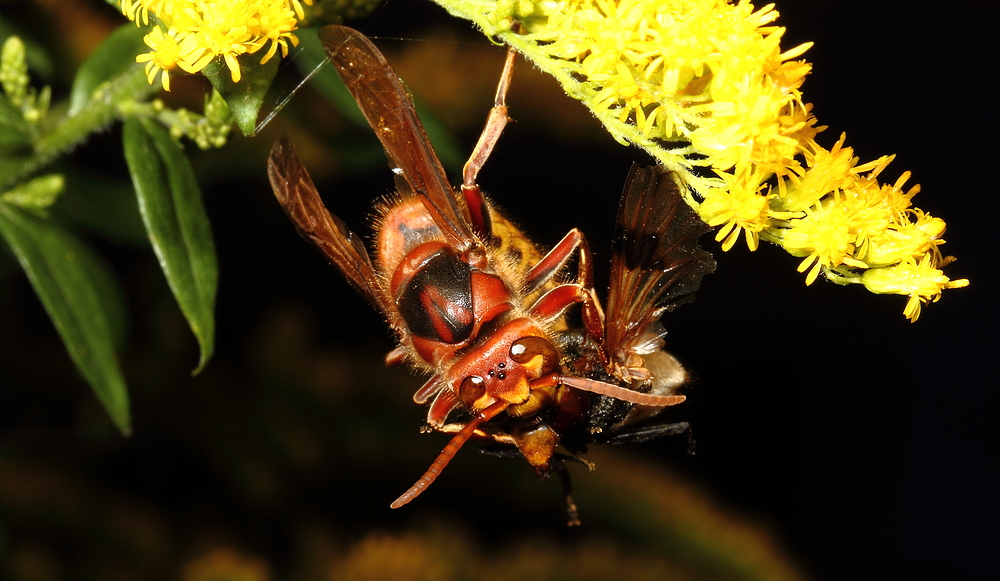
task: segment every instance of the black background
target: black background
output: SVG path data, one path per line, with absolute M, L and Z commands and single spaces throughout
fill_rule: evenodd
M 767 244 L 751 255 L 742 243 L 726 254 L 706 238 L 720 265 L 706 280 L 695 302 L 668 316 L 669 346 L 700 378 L 685 413 L 694 426 L 698 454 L 688 457 L 676 442 L 646 443 L 637 452 L 686 476 L 731 509 L 767 525 L 810 578 L 987 579 L 995 540 L 997 442 L 993 419 L 996 381 L 987 379 L 996 357 L 994 289 L 996 126 L 992 90 L 996 6 L 987 2 L 959 2 L 925 11 L 911 2 L 779 2 L 786 47 L 815 40 L 806 56 L 815 66 L 803 89 L 831 144 L 843 130 L 862 161 L 895 152 L 884 182 L 910 168 L 922 189 L 914 205 L 948 221 L 946 252 L 960 259 L 946 269 L 951 278 L 971 278 L 970 288 L 948 291 L 912 325 L 901 314 L 906 299 L 818 282 L 806 288 L 794 258 Z M 504 489 L 484 480 L 470 501 L 445 482 L 439 495 L 428 493 L 413 510 L 365 512 L 357 491 L 379 497 L 379 508 L 401 491 L 442 442 L 413 434 L 421 415 L 408 400 L 420 379 L 378 368 L 378 356 L 392 345 L 381 319 L 293 231 L 268 189 L 264 171 L 266 148 L 235 138 L 237 154 L 195 156 L 209 177 L 203 186 L 221 261 L 217 357 L 202 376 L 189 378 L 196 351 L 149 251 L 96 237 L 94 241 L 126 285 L 132 330 L 122 358 L 132 393 L 135 434 L 127 441 L 115 436 L 71 364 L 24 276 L 7 268 L 0 292 L 0 444 L 5 454 L 52 467 L 85 490 L 103 486 L 176 515 L 211 514 L 206 519 L 279 565 L 288 554 L 283 532 L 295 511 L 339 515 L 351 530 L 402 528 L 420 515 L 442 510 L 463 520 L 485 543 L 528 530 L 563 536 L 557 505 L 541 515 L 510 515 Z M 511 93 L 511 125 L 479 181 L 521 226 L 542 244 L 552 244 L 574 225 L 586 232 L 599 258 L 607 255 L 618 193 L 632 161 L 650 162 L 643 152 L 618 146 L 586 117 L 576 134 L 523 121 L 533 103 L 518 91 L 523 62 Z M 354 474 L 326 467 L 295 482 L 280 502 L 256 504 L 231 497 L 229 467 L 201 441 L 219 437 L 234 446 L 260 428 L 302 420 L 272 417 L 271 386 L 295 380 L 268 375 L 301 360 L 297 348 L 354 364 L 351 380 L 363 375 L 370 390 L 350 401 L 365 408 L 309 420 L 321 424 L 358 420 L 349 430 L 332 427 L 327 444 L 361 450 L 421 440 L 403 464 L 375 462 Z M 395 0 L 359 26 L 372 37 L 427 38 L 446 30 L 501 61 L 503 53 L 431 3 Z M 362 233 L 372 198 L 391 189 L 390 172 L 380 169 L 371 176 L 350 173 L 321 182 L 329 206 Z M 99 162 L 108 176 L 121 171 L 117 131 L 95 138 L 75 159 L 83 167 Z M 20 536 L 45 540 L 48 529 L 7 508 L 3 547 L 17 547 Z M 72 533 L 51 544 L 68 572 L 80 557 Z M 378 40 L 392 59 L 408 41 Z M 472 147 L 476 123 L 458 133 L 464 148 Z M 257 140 L 270 143 L 282 129 L 275 126 Z M 467 468 L 457 463 L 441 480 Z

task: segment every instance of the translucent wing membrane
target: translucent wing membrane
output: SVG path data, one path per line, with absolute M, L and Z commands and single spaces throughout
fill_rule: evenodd
M 468 439 L 479 438 L 514 447 L 541 476 L 557 472 L 564 478 L 570 523 L 579 523 L 562 461 L 583 452 L 588 444 L 628 432 L 639 440 L 669 433 L 673 428 L 638 424 L 686 398 L 674 392 L 688 380 L 684 368 L 661 348 L 663 330 L 656 324 L 663 312 L 691 299 L 703 276 L 716 268 L 711 255 L 697 245 L 698 237 L 710 230 L 685 203 L 675 174 L 656 168 L 633 167 L 626 184 L 616 223 L 607 307 L 603 312 L 593 287 L 592 256 L 584 235 L 574 228 L 545 256 L 488 205 L 475 179 L 508 120 L 505 98 L 515 54 L 509 50 L 495 101 L 481 138 L 467 164 L 461 191 L 452 188 L 417 116 L 412 100 L 383 55 L 363 34 L 345 27 L 327 26 L 319 33 L 326 52 L 386 151 L 397 183 L 397 194 L 384 210 L 378 227 L 378 273 L 363 242 L 326 209 L 289 140 L 280 140 L 273 148 L 267 168 L 277 198 L 303 237 L 317 245 L 366 299 L 382 311 L 398 334 L 401 344 L 386 357 L 389 364 L 408 362 L 433 374 L 412 399 L 428 407 L 427 428 L 454 435 L 421 478 L 390 506 L 397 509 L 427 489 Z M 567 329 L 566 310 L 581 302 L 583 329 Z M 563 281 L 558 275 L 575 255 L 579 272 L 574 282 Z M 573 456 L 556 452 L 560 442 Z
M 664 312 L 693 299 L 703 276 L 714 271 L 716 264 L 711 254 L 698 245 L 698 238 L 711 230 L 687 204 L 680 193 L 680 184 L 675 174 L 661 168 L 633 165 L 620 204 L 612 248 L 611 281 L 605 316 L 605 348 L 608 358 L 624 365 L 627 354 L 640 347 L 644 333 Z
M 326 26 L 319 33 L 329 58 L 334 65 L 385 149 L 395 172 L 404 179 L 409 187 L 401 190 L 414 192 L 419 195 L 440 229 L 459 250 L 466 250 L 475 243 L 465 202 L 455 194 L 417 116 L 412 100 L 386 59 L 367 37 L 352 29 L 340 26 Z
M 344 222 L 329 212 L 324 205 L 312 181 L 290 141 L 282 138 L 274 146 L 268 161 L 268 172 L 271 184 L 278 200 L 302 237 L 316 245 L 366 299 L 377 308 L 385 310 L 377 277 L 362 239 L 351 231 Z

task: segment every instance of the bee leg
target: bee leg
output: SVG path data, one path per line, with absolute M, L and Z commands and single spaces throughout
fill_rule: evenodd
M 528 295 L 550 280 L 567 264 L 575 251 L 580 248 L 581 262 L 580 270 L 591 270 L 590 264 L 589 247 L 583 234 L 577 228 L 573 228 L 537 263 L 527 272 L 522 288 L 523 293 Z M 592 278 L 592 275 L 588 272 L 584 278 Z
M 525 457 L 516 446 L 512 444 L 495 444 L 482 446 L 479 450 L 481 454 L 501 458 L 523 459 Z
M 405 363 L 409 351 L 401 345 L 388 352 L 385 357 L 385 365 L 388 367 L 394 367 L 399 366 Z
M 550 280 L 566 265 L 574 252 L 578 251 L 577 279 L 575 286 L 579 287 L 578 291 L 563 290 L 571 295 L 561 307 L 563 309 L 578 302 L 583 302 L 583 318 L 585 327 L 588 333 L 599 341 L 603 340 L 604 314 L 593 286 L 593 264 L 592 255 L 587 240 L 579 230 L 575 228 L 567 233 L 559 243 L 555 246 L 527 273 L 523 287 L 523 293 L 529 294 Z M 538 309 L 542 312 L 553 307 L 539 305 Z M 560 305 L 554 305 L 559 313 Z M 554 297 L 548 300 L 556 301 Z
M 427 422 L 431 427 L 437 430 L 444 426 L 448 416 L 461 405 L 458 399 L 450 389 L 440 389 L 432 402 L 428 411 Z
M 518 449 L 513 441 L 507 441 L 507 438 L 500 436 L 493 439 L 499 443 L 485 445 L 480 448 L 480 453 L 485 455 L 502 458 L 522 459 L 526 458 L 519 448 Z M 554 470 L 550 468 L 558 463 L 574 462 L 586 467 L 590 471 L 594 471 L 596 467 L 595 464 L 576 454 L 569 454 L 558 452 L 553 455 L 553 460 L 548 471 L 543 471 L 539 476 L 543 479 L 548 478 Z
M 532 315 L 545 319 L 553 319 L 560 316 L 571 306 L 577 303 L 583 303 L 583 318 L 587 333 L 599 341 L 603 340 L 603 313 L 592 288 L 587 288 L 578 284 L 562 284 L 548 291 L 533 304 L 529 310 Z
M 424 405 L 433 397 L 437 396 L 439 392 L 443 389 L 445 384 L 441 382 L 441 375 L 435 375 L 428 379 L 425 383 L 418 391 L 414 393 L 413 399 L 416 404 L 420 405 Z
M 503 71 L 497 89 L 494 106 L 490 112 L 486 124 L 474 149 L 463 169 L 463 191 L 467 188 L 474 188 L 478 191 L 477 180 L 478 173 L 491 153 L 510 118 L 507 113 L 506 96 L 511 82 L 514 62 L 517 53 L 512 47 L 508 47 Z
M 567 507 L 567 526 L 578 526 L 582 523 L 579 518 L 578 510 L 572 495 L 572 484 L 569 472 L 565 464 L 566 460 L 578 462 L 586 466 L 589 470 L 594 471 L 593 464 L 577 456 L 573 456 L 557 453 L 553 458 L 548 468 L 538 475 L 544 479 L 555 473 L 559 477 Z M 492 456 L 504 458 L 524 458 L 524 454 L 516 447 L 503 445 L 485 446 L 480 449 L 481 453 Z
M 486 240 L 491 236 L 492 228 L 488 208 L 477 182 L 478 173 L 487 160 L 509 120 L 506 96 L 510 85 L 516 51 L 512 48 L 508 48 L 504 67 L 497 90 L 494 107 L 490 111 L 486 124 L 474 149 L 463 169 L 463 183 L 461 189 L 470 213 L 473 229 L 477 235 Z
M 513 445 L 513 441 L 508 435 L 492 432 L 488 432 L 479 426 L 473 433 L 470 439 L 484 440 L 488 440 L 507 445 Z M 465 424 L 457 422 L 451 422 L 438 427 L 431 426 L 427 424 L 421 429 L 421 433 L 428 433 L 434 431 L 450 434 L 456 434 L 464 430 Z
M 561 482 L 566 503 L 567 517 L 567 526 L 577 526 L 581 525 L 581 521 L 579 517 L 578 509 L 572 496 L 572 485 L 569 472 L 563 461 L 557 459 L 552 464 L 552 469 L 559 477 Z
M 640 443 L 663 437 L 677 435 L 686 433 L 688 437 L 688 453 L 694 455 L 694 441 L 690 423 L 686 422 L 675 422 L 630 429 L 621 431 L 609 439 L 607 443 L 614 445 L 629 443 Z
M 592 258 L 589 246 L 585 238 L 581 243 L 580 250 L 580 256 L 578 264 L 577 282 L 586 292 L 583 302 L 582 315 L 584 326 L 588 334 L 599 342 L 603 344 L 605 322 L 604 313 L 594 288 Z

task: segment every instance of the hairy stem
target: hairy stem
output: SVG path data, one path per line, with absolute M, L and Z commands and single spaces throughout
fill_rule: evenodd
M 0 167 L 0 192 L 8 189 L 60 155 L 67 152 L 81 143 L 91 134 L 108 126 L 120 116 L 119 108 L 125 103 L 144 99 L 158 90 L 157 86 L 148 85 L 142 65 L 137 64 L 121 75 L 110 80 L 96 90 L 88 102 L 75 114 L 64 119 L 37 140 L 32 153 L 6 160 Z

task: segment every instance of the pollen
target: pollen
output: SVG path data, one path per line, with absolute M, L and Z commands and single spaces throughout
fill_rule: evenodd
M 282 56 L 287 56 L 289 45 L 297 46 L 298 38 L 293 34 L 304 15 L 300 2 L 295 0 L 119 0 L 123 14 L 138 24 L 147 24 L 152 13 L 166 30 L 156 26 L 146 39 L 150 52 L 137 58 L 137 62 L 147 62 L 146 71 L 151 85 L 157 75 L 161 75 L 164 89 L 169 90 L 169 71 L 183 70 L 188 73 L 197 73 L 210 63 L 219 59 L 227 67 L 233 82 L 239 82 L 243 75 L 238 57 L 245 54 L 253 54 L 267 47 L 260 62 L 264 64 L 280 51 Z
M 893 266 L 869 269 L 861 276 L 861 281 L 869 291 L 876 293 L 887 293 L 907 295 L 909 298 L 903 314 L 911 321 L 916 321 L 920 314 L 921 306 L 929 302 L 937 301 L 943 289 L 966 287 L 969 283 L 968 279 L 951 280 L 937 267 L 929 254 L 925 254 L 918 263 L 914 258 L 908 258 Z
M 810 285 L 815 281 L 821 269 L 839 266 L 848 260 L 853 251 L 855 238 L 850 231 L 850 221 L 848 213 L 842 205 L 821 203 L 806 211 L 805 217 L 790 222 L 792 226 L 784 233 L 783 246 L 793 255 L 806 257 L 798 267 L 799 272 L 808 271 L 805 284 Z
M 727 180 L 729 188 L 713 188 L 706 193 L 704 202 L 698 208 L 700 216 L 710 226 L 721 226 L 716 236 L 716 241 L 722 241 L 722 248 L 727 251 L 735 244 L 742 232 L 745 236 L 748 248 L 752 251 L 757 249 L 759 242 L 759 233 L 770 225 L 769 207 L 768 201 L 776 196 L 774 194 L 762 195 L 758 193 L 762 187 L 760 173 L 742 172 L 737 177 L 722 173 L 723 178 Z
M 940 251 L 945 222 L 911 206 L 919 186 L 904 187 L 911 174 L 903 171 L 894 182 L 881 177 L 894 156 L 885 155 L 862 164 L 842 134 L 829 150 L 816 140 L 825 127 L 820 125 L 801 89 L 814 67 L 803 58 L 813 43 L 782 48 L 785 29 L 775 24 L 779 16 L 772 3 L 758 8 L 746 0 L 525 0 L 485 3 L 469 0 L 435 0 L 452 12 L 476 21 L 489 36 L 498 36 L 515 47 L 542 70 L 555 76 L 569 95 L 585 103 L 619 143 L 640 145 L 686 182 L 685 198 L 709 224 L 718 228 L 716 238 L 728 252 L 742 236 L 752 251 L 764 239 L 803 259 L 798 266 L 810 285 L 821 274 L 840 284 L 861 284 L 866 271 L 924 264 L 943 266 Z M 924 303 L 929 299 L 898 286 L 897 291 Z M 911 301 L 904 314 L 912 320 L 920 305 Z M 524 31 L 512 32 L 513 21 L 522 23 Z
M 167 91 L 170 91 L 169 72 L 177 70 L 181 55 L 180 48 L 175 33 L 169 31 L 165 32 L 161 27 L 157 26 L 144 37 L 144 41 L 151 51 L 137 56 L 135 62 L 146 63 L 145 70 L 149 84 L 153 84 L 157 76 L 160 75 L 163 88 Z

